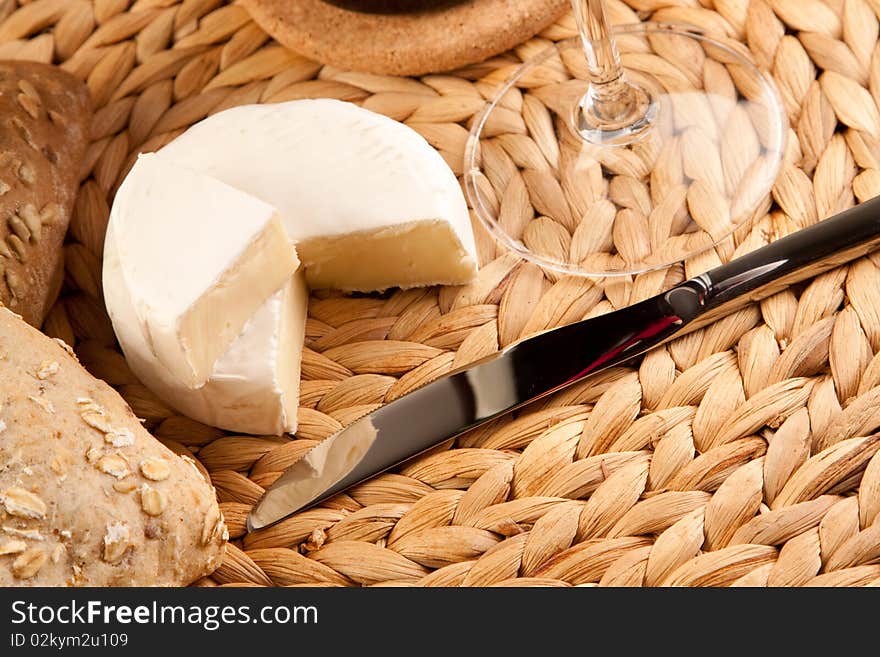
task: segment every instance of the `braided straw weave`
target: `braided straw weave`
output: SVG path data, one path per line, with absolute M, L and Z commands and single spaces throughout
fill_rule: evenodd
M 514 52 L 455 73 L 407 79 L 348 72 L 308 61 L 276 45 L 239 7 L 214 0 L 1 0 L 0 56 L 54 61 L 88 82 L 97 111 L 66 253 L 66 284 L 44 330 L 73 344 L 84 365 L 117 388 L 152 431 L 175 451 L 194 454 L 214 485 L 233 537 L 224 565 L 203 585 L 728 585 L 862 585 L 880 582 L 880 435 L 880 310 L 880 258 L 876 254 L 818 277 L 657 350 L 631 366 L 614 369 L 479 429 L 321 506 L 246 537 L 244 517 L 268 484 L 310 447 L 354 418 L 430 379 L 531 333 L 630 304 L 731 255 L 713 252 L 670 271 L 602 285 L 582 278 L 552 276 L 503 252 L 482 232 L 477 235 L 483 267 L 477 281 L 465 287 L 414 290 L 369 297 L 316 292 L 311 299 L 298 434 L 295 438 L 230 436 L 177 415 L 140 385 L 124 364 L 101 301 L 100 266 L 103 236 L 113 192 L 138 152 L 156 149 L 208 114 L 239 104 L 324 96 L 352 101 L 405 122 L 424 135 L 460 174 L 469 121 L 519 61 L 576 32 L 570 14 Z M 786 160 L 766 214 L 736 240 L 740 254 L 880 192 L 880 50 L 877 46 L 879 0 L 608 0 L 613 21 L 654 20 L 689 24 L 746 42 L 757 62 L 775 77 L 792 125 Z M 529 221 L 547 204 L 564 203 L 559 186 L 536 174 L 552 146 L 524 136 L 542 119 L 541 87 L 568 77 L 563 65 L 545 80 L 528 80 L 530 89 L 512 92 L 493 127 L 500 212 Z M 662 57 L 648 57 L 643 64 L 663 66 Z

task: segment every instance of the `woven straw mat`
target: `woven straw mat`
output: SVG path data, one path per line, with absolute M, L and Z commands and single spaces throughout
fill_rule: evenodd
M 1 0 L 0 56 L 54 61 L 88 82 L 97 109 L 66 253 L 66 286 L 44 329 L 72 344 L 85 366 L 117 388 L 155 435 L 177 452 L 194 454 L 215 486 L 232 538 L 224 565 L 204 585 L 670 585 L 862 585 L 880 582 L 880 435 L 880 310 L 880 255 L 875 254 L 777 295 L 622 366 L 484 426 L 396 470 L 265 530 L 245 535 L 245 515 L 269 484 L 309 448 L 354 418 L 438 375 L 538 331 L 628 305 L 720 262 L 715 251 L 662 274 L 604 284 L 548 274 L 505 253 L 479 230 L 481 273 L 472 285 L 350 297 L 332 292 L 315 293 L 310 303 L 298 432 L 295 438 L 231 436 L 179 416 L 137 382 L 120 354 L 101 297 L 101 246 L 113 192 L 138 152 L 155 150 L 207 115 L 240 104 L 324 96 L 353 101 L 402 121 L 419 131 L 460 174 L 469 121 L 519 61 L 576 32 L 571 14 L 511 53 L 454 73 L 411 79 L 352 73 L 309 61 L 275 44 L 240 7 L 215 0 Z M 608 0 L 614 23 L 644 20 L 685 23 L 746 42 L 755 60 L 776 79 L 791 123 L 786 163 L 762 217 L 739 236 L 737 254 L 799 229 L 880 191 L 880 50 L 877 46 L 879 0 Z M 527 138 L 527 127 L 542 117 L 541 88 L 569 78 L 562 64 L 508 96 L 494 129 L 495 191 L 501 211 L 536 218 L 556 186 L 530 187 L 551 145 Z

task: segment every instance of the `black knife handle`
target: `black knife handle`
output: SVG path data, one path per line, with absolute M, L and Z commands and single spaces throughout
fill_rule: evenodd
M 801 230 L 689 280 L 667 293 L 666 297 L 678 315 L 689 321 L 686 330 L 690 332 L 748 304 L 768 297 L 793 284 L 816 276 L 871 252 L 880 246 L 880 196 L 811 226 Z
M 880 201 L 878 197 L 783 238 L 723 265 L 686 281 L 664 293 L 608 314 L 561 327 L 527 339 L 506 349 L 509 358 L 497 363 L 488 363 L 485 369 L 512 367 L 514 374 L 498 375 L 498 380 L 508 377 L 516 381 L 516 395 L 511 395 L 509 400 L 534 398 L 557 390 L 596 372 L 628 361 L 652 348 L 705 326 L 749 304 L 770 296 L 793 284 L 815 276 L 870 252 L 880 246 Z

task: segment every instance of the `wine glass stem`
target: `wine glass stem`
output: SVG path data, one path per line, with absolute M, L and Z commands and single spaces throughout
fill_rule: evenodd
M 590 82 L 587 101 L 597 118 L 610 122 L 616 122 L 630 115 L 636 102 L 635 88 L 626 81 L 618 50 L 605 12 L 605 0 L 572 0 L 575 15 L 588 67 Z

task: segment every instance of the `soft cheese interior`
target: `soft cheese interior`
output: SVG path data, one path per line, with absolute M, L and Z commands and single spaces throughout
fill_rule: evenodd
M 180 383 L 190 388 L 201 387 L 210 376 L 217 359 L 227 350 L 259 307 L 291 277 L 299 263 L 278 215 L 269 204 L 209 177 L 152 154 L 141 156 L 118 191 L 109 222 L 113 229 L 119 269 L 112 274 L 124 279 L 139 324 L 155 358 Z
M 223 181 L 269 203 L 279 211 L 289 235 L 296 241 L 310 287 L 362 291 L 439 284 L 464 284 L 472 279 L 476 271 L 476 253 L 468 210 L 456 178 L 437 151 L 412 129 L 388 118 L 340 101 L 324 99 L 231 108 L 203 120 L 160 151 L 161 155 Z
M 304 339 L 308 291 L 302 271 L 298 271 L 281 290 L 272 296 L 247 324 L 238 339 L 217 362 L 202 398 L 204 409 L 199 411 L 205 423 L 238 431 L 265 434 L 274 434 L 296 431 L 302 354 Z

